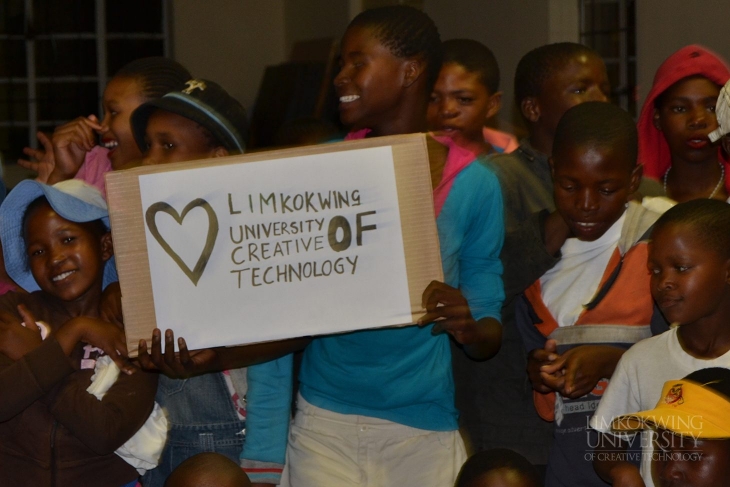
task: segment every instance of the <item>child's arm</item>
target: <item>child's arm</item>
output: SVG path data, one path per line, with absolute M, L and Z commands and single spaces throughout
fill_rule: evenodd
M 46 340 L 40 341 L 40 333 L 36 326 L 23 326 L 20 322 L 36 324 L 36 319 L 26 306 L 21 304 L 17 306 L 20 319 L 4 310 L 0 327 L 0 352 L 8 358 L 0 362 L 0 390 L 6 391 L 0 404 L 0 422 L 9 419 L 21 412 L 37 400 L 42 399 L 65 379 L 76 371 L 69 359 L 79 341 L 85 341 L 115 356 L 115 361 L 126 374 L 132 374 L 133 367 L 123 359 L 126 354 L 126 345 L 123 332 L 113 325 L 96 320 L 85 318 L 74 318 L 62 326 L 57 332 L 52 334 Z M 117 355 L 118 349 L 123 355 Z
M 241 465 L 248 475 L 253 484 L 279 484 L 284 466 L 289 424 L 291 417 L 291 403 L 293 383 L 293 355 L 290 354 L 276 360 L 249 367 L 247 371 L 248 390 L 247 394 L 246 437 L 241 457 Z
M 304 337 L 264 343 L 232 347 L 221 347 L 189 351 L 183 337 L 178 338 L 179 353 L 175 353 L 175 342 L 173 330 L 168 329 L 165 333 L 165 349 L 163 353 L 161 342 L 161 333 L 160 329 L 154 329 L 150 351 L 145 340 L 140 340 L 138 360 L 142 369 L 150 371 L 159 371 L 169 377 L 178 379 L 182 379 L 206 373 L 235 369 L 263 363 L 283 357 L 296 351 L 302 350 L 312 341 L 311 337 Z
M 121 374 L 100 401 L 86 390 L 89 385 L 89 380 L 92 370 L 78 372 L 67 379 L 64 384 L 43 400 L 47 405 L 50 413 L 77 438 L 96 454 L 101 455 L 113 453 L 140 429 L 152 411 L 157 385 L 158 374 L 140 372 L 130 375 Z
M 480 161 L 475 161 L 462 171 L 455 180 L 437 219 L 442 261 L 447 283 L 431 283 L 424 292 L 423 303 L 428 313 L 417 321 L 422 324 L 441 319 L 434 327 L 435 332 L 442 328 L 449 332 L 471 358 L 484 361 L 497 353 L 501 344 L 501 308 L 504 298 L 502 279 L 502 266 L 499 257 L 504 238 L 504 214 L 501 190 L 494 172 Z

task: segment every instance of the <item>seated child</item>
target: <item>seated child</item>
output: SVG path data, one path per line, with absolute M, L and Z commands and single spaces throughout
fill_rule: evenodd
M 72 178 L 81 179 L 97 187 L 104 193 L 104 174 L 113 169 L 117 170 L 138 162 L 142 155 L 132 135 L 130 124 L 130 116 L 137 107 L 146 101 L 160 97 L 168 92 L 183 89 L 185 81 L 191 78 L 190 73 L 176 61 L 162 57 L 148 57 L 135 60 L 122 67 L 110 80 L 105 88 L 102 103 L 105 115 L 101 121 L 94 115 L 78 118 L 56 128 L 51 138 L 39 131 L 38 136 L 46 151 L 27 148 L 23 151 L 38 162 L 19 160 L 19 164 L 38 172 L 38 181 L 49 184 Z
M 718 127 L 715 109 L 720 88 L 730 79 L 730 68 L 719 56 L 698 45 L 689 45 L 671 55 L 657 70 L 652 88 L 645 101 L 638 122 L 639 138 L 639 161 L 645 165 L 645 174 L 662 182 L 664 195 L 679 202 L 697 198 L 713 198 L 725 201 L 730 195 L 730 162 L 719 146 L 709 139 L 709 134 Z
M 172 473 L 165 482 L 164 487 L 251 487 L 251 483 L 248 477 L 235 462 L 224 456 L 216 453 L 208 452 L 195 455 L 182 462 Z
M 166 410 L 170 425 L 169 438 L 159 467 L 146 473 L 144 486 L 161 486 L 170 473 L 185 459 L 197 453 L 215 451 L 240 464 L 256 483 L 278 484 L 285 458 L 288 428 L 291 414 L 292 356 L 288 354 L 280 359 L 249 367 L 193 376 L 189 371 L 186 379 L 177 379 L 179 370 L 163 369 L 156 400 Z M 144 164 L 158 164 L 226 156 L 243 152 L 247 121 L 244 108 L 220 86 L 208 80 L 189 80 L 184 90 L 170 93 L 141 105 L 131 116 L 132 129 L 136 140 L 144 154 Z M 166 350 L 171 356 L 174 351 L 174 334 L 168 329 L 165 335 Z M 146 341 L 140 343 L 140 362 L 149 365 Z M 160 330 L 155 330 L 152 341 L 153 349 L 160 349 Z M 181 351 L 188 354 L 183 340 L 179 338 Z
M 511 450 L 505 449 L 492 449 L 477 453 L 470 457 L 463 466 L 456 481 L 455 487 L 539 487 L 541 483 L 536 468 L 521 455 Z
M 593 448 L 587 423 L 619 359 L 625 350 L 640 339 L 649 337 L 653 306 L 648 287 L 649 277 L 645 267 L 647 254 L 646 233 L 659 216 L 630 200 L 641 179 L 641 166 L 636 165 L 637 133 L 631 115 L 616 106 L 600 102 L 588 102 L 569 109 L 557 126 L 550 165 L 553 173 L 556 217 L 561 218 L 568 231 L 560 250 L 562 256 L 558 263 L 525 291 L 524 298 L 517 303 L 517 325 L 529 353 L 528 372 L 535 391 L 535 406 L 543 419 L 555 422 L 554 440 L 547 466 L 546 486 L 603 486 L 603 481 L 595 474 L 591 461 L 584 456 Z
M 428 121 L 429 129 L 441 135 L 449 136 L 459 145 L 470 149 L 475 154 L 498 152 L 510 152 L 517 147 L 516 139 L 508 134 L 484 127 L 487 121 L 497 115 L 500 109 L 502 93 L 499 89 L 500 74 L 496 59 L 492 51 L 478 41 L 467 39 L 455 39 L 443 42 L 444 56 L 442 67 L 432 93 L 428 111 Z
M 651 408 L 655 405 L 664 382 L 707 367 L 730 367 L 730 329 L 727 325 L 730 307 L 730 205 L 718 200 L 701 199 L 679 204 L 666 212 L 655 224 L 649 246 L 648 267 L 651 279 L 651 294 L 667 321 L 680 325 L 664 333 L 637 343 L 623 355 L 590 423 L 591 428 L 605 434 L 611 434 L 610 424 L 617 416 Z M 652 447 L 651 432 L 644 431 L 642 437 L 641 477 L 637 467 L 615 453 L 617 449 L 615 438 L 600 438 L 597 444 L 594 466 L 601 477 L 616 486 L 641 485 L 641 478 L 647 487 L 653 485 L 650 470 Z M 612 452 L 610 456 L 600 455 L 604 448 Z
M 730 369 L 714 367 L 696 371 L 679 380 L 670 380 L 665 383 L 659 400 L 654 409 L 620 416 L 611 423 L 614 432 L 643 430 L 650 429 L 656 432 L 656 453 L 652 459 L 652 472 L 657 486 L 662 487 L 678 486 L 713 487 L 730 484 Z
M 106 205 L 99 191 L 79 181 L 67 181 L 52 187 L 33 181 L 23 181 L 13 190 L 0 208 L 0 230 L 8 275 L 29 293 L 9 293 L 0 298 L 0 386 L 4 392 L 0 408 L 0 485 L 89 485 L 115 487 L 136 483 L 138 471 L 114 452 L 138 431 L 152 411 L 157 382 L 157 376 L 140 372 L 132 373 L 132 367 L 121 358 L 127 350 L 123 333 L 117 326 L 98 320 L 101 295 L 104 287 L 116 278 Z M 104 351 L 124 371 L 100 400 L 88 392 L 96 360 Z

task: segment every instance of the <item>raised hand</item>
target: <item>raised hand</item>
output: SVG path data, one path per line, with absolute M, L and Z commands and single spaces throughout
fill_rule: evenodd
M 18 164 L 23 167 L 31 170 L 37 173 L 37 180 L 43 183 L 47 183 L 49 178 L 55 167 L 55 160 L 52 142 L 50 138 L 43 132 L 39 131 L 36 135 L 43 146 L 43 150 L 25 147 L 22 152 L 33 160 L 18 159 Z
M 80 117 L 55 129 L 52 139 L 52 143 L 55 162 L 53 170 L 48 179 L 48 184 L 53 184 L 57 182 L 73 178 L 83 163 L 87 152 L 93 149 L 97 143 L 97 132 L 104 130 L 94 114 L 87 117 Z

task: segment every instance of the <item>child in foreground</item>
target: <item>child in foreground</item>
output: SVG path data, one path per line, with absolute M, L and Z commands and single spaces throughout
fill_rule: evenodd
M 95 186 L 105 194 L 104 174 L 112 169 L 117 170 L 141 161 L 142 154 L 133 137 L 130 124 L 131 113 L 144 102 L 160 97 L 169 92 L 183 89 L 185 81 L 191 78 L 190 73 L 179 63 L 163 57 L 149 57 L 135 60 L 122 67 L 106 85 L 102 102 L 105 117 L 101 121 L 94 115 L 78 118 L 56 128 L 51 138 L 40 131 L 37 135 L 45 150 L 24 149 L 25 154 L 38 161 L 19 160 L 19 164 L 38 172 L 38 181 L 49 184 L 72 178 L 81 179 Z M 102 144 L 96 144 L 100 136 Z
M 463 466 L 454 487 L 539 487 L 542 483 L 535 467 L 528 462 L 525 458 L 512 450 L 504 449 L 493 449 L 477 453 L 470 457 Z
M 437 223 L 446 283 L 434 282 L 424 291 L 423 302 L 428 313 L 418 321 L 424 326 L 371 330 L 314 338 L 304 351 L 296 416 L 291 429 L 283 485 L 377 485 L 381 486 L 452 485 L 467 455 L 458 428 L 454 397 L 449 336 L 470 356 L 484 360 L 498 351 L 501 329 L 498 319 L 502 298 L 499 257 L 503 232 L 502 207 L 498 184 L 492 172 L 475 160 L 472 153 L 453 145 L 445 165 L 432 167 Z M 428 101 L 441 65 L 441 41 L 431 18 L 412 7 L 394 6 L 364 11 L 351 22 L 342 40 L 340 70 L 335 80 L 341 121 L 352 129 L 347 139 L 425 132 Z
M 726 324 L 730 313 L 730 205 L 717 200 L 699 199 L 679 204 L 666 212 L 655 224 L 649 246 L 648 268 L 651 276 L 651 294 L 667 321 L 678 325 L 663 334 L 641 341 L 628 350 L 621 359 L 590 423 L 591 428 L 611 437 L 599 438 L 593 465 L 601 477 L 615 486 L 643 485 L 653 486 L 650 470 L 653 434 L 649 431 L 642 432 L 641 471 L 625 457 L 615 452 L 624 448 L 612 434 L 610 425 L 617 416 L 651 408 L 656 404 L 664 382 L 709 367 L 730 367 L 730 327 Z M 613 455 L 601 455 L 607 450 Z
M 509 134 L 486 128 L 485 124 L 499 113 L 501 106 L 502 93 L 499 89 L 500 75 L 496 59 L 490 49 L 475 40 L 465 39 L 453 39 L 443 43 L 444 55 L 443 64 L 432 93 L 428 111 L 428 119 L 429 129 L 441 135 L 448 136 L 461 146 L 469 149 L 476 154 L 496 152 L 500 153 L 513 151 L 518 145 L 515 138 Z
M 164 487 L 252 487 L 250 480 L 237 464 L 225 456 L 216 453 L 208 452 L 195 455 L 182 462 L 172 473 L 165 482 Z
M 712 487 L 730 484 L 730 369 L 715 367 L 696 371 L 679 380 L 670 380 L 665 383 L 659 400 L 654 409 L 620 416 L 611 423 L 614 432 L 645 430 L 655 430 L 657 448 L 652 460 L 652 475 L 657 487 Z
M 214 451 L 241 465 L 255 484 L 278 484 L 285 459 L 286 441 L 291 410 L 292 372 L 292 355 L 286 355 L 279 359 L 246 368 L 238 368 L 199 375 L 190 373 L 182 380 L 175 371 L 163 368 L 156 400 L 166 410 L 170 425 L 169 438 L 159 467 L 148 472 L 143 481 L 144 486 L 161 486 L 173 470 L 187 458 L 201 452 Z M 144 156 L 143 163 L 153 165 L 226 156 L 243 153 L 247 122 L 244 108 L 220 86 L 208 79 L 187 80 L 185 90 L 172 92 L 142 105 L 132 114 L 131 121 L 133 134 Z M 167 330 L 165 336 L 167 359 L 174 353 L 174 336 L 172 330 Z M 140 341 L 140 362 L 151 369 L 146 341 Z M 161 334 L 156 328 L 152 341 L 153 350 L 160 350 Z M 184 340 L 180 338 L 181 349 L 187 351 Z
M 0 209 L 0 229 L 8 275 L 30 294 L 12 292 L 0 298 L 0 381 L 4 396 L 0 410 L 0 485 L 92 485 L 117 487 L 136 484 L 139 472 L 114 452 L 140 429 L 152 411 L 157 379 L 154 375 L 136 372 L 121 357 L 127 353 L 122 329 L 98 319 L 101 296 L 104 287 L 116 278 L 106 205 L 98 190 L 79 181 L 66 181 L 53 187 L 32 181 L 23 181 L 13 190 Z M 88 392 L 97 357 L 107 353 L 124 371 L 100 400 Z
M 651 336 L 650 326 L 653 310 L 646 264 L 647 249 L 646 234 L 659 215 L 630 200 L 641 179 L 641 166 L 636 165 L 637 137 L 635 125 L 629 114 L 614 105 L 598 102 L 588 102 L 569 109 L 558 124 L 550 162 L 553 176 L 556 211 L 547 218 L 559 218 L 566 229 L 559 262 L 526 290 L 516 309 L 517 325 L 528 352 L 528 372 L 535 391 L 535 406 L 542 419 L 555 422 L 554 440 L 547 466 L 546 486 L 600 486 L 604 484 L 585 455 L 594 445 L 587 428 L 588 420 L 624 351 L 637 341 Z

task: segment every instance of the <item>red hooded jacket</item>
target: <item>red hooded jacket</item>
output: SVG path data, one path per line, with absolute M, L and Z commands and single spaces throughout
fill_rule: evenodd
M 668 145 L 663 135 L 654 125 L 653 120 L 655 99 L 678 81 L 691 76 L 703 76 L 722 87 L 730 78 L 730 69 L 724 61 L 715 53 L 699 45 L 689 45 L 679 50 L 666 59 L 659 68 L 655 75 L 652 88 L 645 101 L 637 124 L 639 139 L 638 161 L 644 165 L 644 175 L 658 180 L 662 178 L 671 165 L 671 156 Z M 730 163 L 719 148 L 719 158 L 725 165 L 726 189 L 730 193 Z

